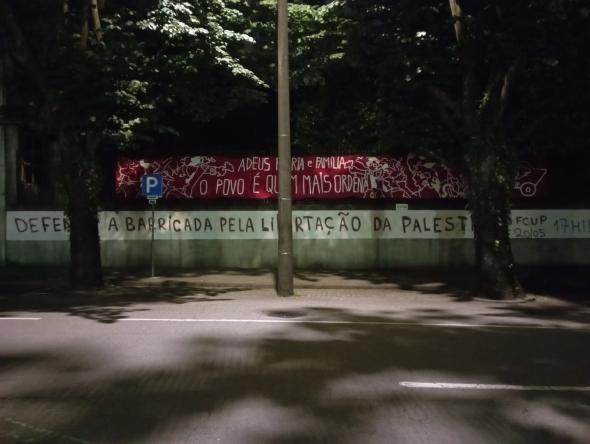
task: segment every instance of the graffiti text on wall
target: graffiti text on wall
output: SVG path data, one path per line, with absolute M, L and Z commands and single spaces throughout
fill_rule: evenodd
M 295 211 L 293 215 L 294 238 L 299 239 L 468 239 L 474 237 L 469 212 L 457 210 L 320 210 L 316 211 Z M 191 212 L 157 211 L 153 220 L 150 212 L 135 211 L 123 212 L 104 211 L 100 214 L 99 231 L 102 240 L 149 240 L 153 226 L 156 240 L 184 240 L 197 239 L 212 240 L 235 239 L 277 239 L 276 211 L 197 211 Z M 513 210 L 511 215 L 510 236 L 515 239 L 590 238 L 590 210 Z M 62 212 L 38 211 L 7 212 L 7 240 L 12 241 L 66 241 L 69 237 L 69 224 Z
M 375 199 L 429 199 L 462 198 L 465 194 L 465 186 L 461 177 L 445 165 L 426 161 L 416 156 L 409 155 L 402 157 L 380 156 L 336 156 L 326 157 L 310 156 L 293 158 L 291 173 L 293 194 L 295 199 L 327 199 L 350 198 Z M 134 198 L 139 196 L 140 177 L 145 174 L 162 174 L 164 182 L 164 199 L 208 199 L 219 198 L 264 199 L 276 197 L 278 189 L 277 178 L 277 157 L 255 157 L 233 158 L 218 156 L 171 156 L 171 157 L 137 159 L 123 158 L 119 160 L 116 173 L 116 194 L 123 198 Z M 514 193 L 515 197 L 531 197 L 541 194 L 547 169 L 537 168 L 523 162 L 517 172 Z

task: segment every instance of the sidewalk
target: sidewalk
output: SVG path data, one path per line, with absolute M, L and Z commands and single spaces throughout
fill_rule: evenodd
M 467 270 L 444 271 L 431 269 L 400 269 L 396 270 L 329 270 L 318 271 L 306 270 L 294 270 L 294 289 L 365 289 L 386 290 L 410 288 L 416 285 L 443 286 L 451 283 L 459 287 L 469 287 L 474 284 L 472 273 Z M 221 270 L 201 269 L 197 270 L 185 269 L 157 269 L 155 277 L 151 277 L 149 269 L 107 269 L 103 270 L 106 285 L 114 286 L 139 287 L 179 284 L 192 285 L 199 287 L 209 286 L 214 287 L 228 287 L 248 289 L 267 288 L 276 288 L 276 270 L 266 269 L 225 269 Z M 11 266 L 0 269 L 0 279 L 3 287 L 25 288 L 30 287 L 64 288 L 68 286 L 68 269 L 61 267 L 28 266 L 22 267 Z
M 526 287 L 535 300 L 519 301 L 498 301 L 474 297 L 475 274 L 468 270 L 445 271 L 428 269 L 377 271 L 296 271 L 295 276 L 295 297 L 278 297 L 275 291 L 274 272 L 270 270 L 160 270 L 160 275 L 153 278 L 144 270 L 105 270 L 105 288 L 97 291 L 76 291 L 69 288 L 67 269 L 43 267 L 27 268 L 0 268 L 0 318 L 21 313 L 62 313 L 106 323 L 116 322 L 136 312 L 165 311 L 165 317 L 178 318 L 209 315 L 213 318 L 252 319 L 295 318 L 299 320 L 320 319 L 339 322 L 352 319 L 382 322 L 435 322 L 478 324 L 532 323 L 541 326 L 559 325 L 570 328 L 590 328 L 590 294 L 586 277 L 580 270 L 540 271 L 524 275 Z
M 365 270 L 294 270 L 294 290 L 311 289 L 340 289 L 386 291 L 416 291 L 433 294 L 445 294 L 466 300 L 474 297 L 477 284 L 477 276 L 473 270 L 463 269 L 444 270 L 438 269 L 419 268 L 415 269 Z M 156 277 L 151 277 L 149 268 L 125 270 L 104 269 L 105 285 L 109 288 L 166 288 L 175 287 L 251 289 L 275 289 L 276 271 L 267 269 L 230 269 L 218 270 L 156 269 Z M 547 268 L 519 268 L 519 276 L 527 292 L 533 295 L 543 295 L 570 300 L 590 300 L 590 269 L 585 267 Z M 27 267 L 8 266 L 0 269 L 0 294 L 21 294 L 30 291 L 65 291 L 69 290 L 68 269 L 61 267 L 33 266 Z
M 428 285 L 446 285 L 443 281 L 452 279 L 457 280 L 457 276 L 451 276 L 443 277 L 440 272 L 408 270 L 400 271 L 318 271 L 301 270 L 294 272 L 294 289 L 355 289 L 378 290 L 397 290 L 418 284 L 422 281 L 431 281 Z M 108 271 L 105 275 L 107 282 L 117 285 L 138 285 L 142 286 L 159 285 L 165 282 L 191 284 L 196 286 L 227 287 L 250 289 L 263 288 L 276 288 L 276 271 L 267 269 L 253 270 L 234 270 L 200 270 L 196 271 L 178 270 L 163 270 L 153 278 L 144 272 L 132 273 L 121 271 Z M 463 279 L 467 284 L 469 272 L 465 272 Z

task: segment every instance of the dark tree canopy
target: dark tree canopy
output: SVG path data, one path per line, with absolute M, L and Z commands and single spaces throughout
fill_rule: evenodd
M 590 8 L 585 0 L 420 0 L 294 0 L 290 2 L 291 95 L 295 154 L 419 152 L 459 167 L 469 184 L 469 204 L 476 230 L 476 261 L 488 294 L 499 297 L 521 296 L 507 233 L 511 188 L 518 159 L 545 157 L 557 165 L 565 154 L 588 159 L 589 99 Z M 61 153 L 73 231 L 81 234 L 72 236 L 73 258 L 96 222 L 101 180 L 100 159 L 108 149 L 162 151 L 162 146 L 189 149 L 273 151 L 276 131 L 276 0 L 50 0 L 0 0 L 0 42 L 9 83 L 12 115 L 57 141 Z M 80 266 L 98 269 L 100 265 L 95 253 L 94 262 Z M 88 243 L 99 245 L 96 232 Z

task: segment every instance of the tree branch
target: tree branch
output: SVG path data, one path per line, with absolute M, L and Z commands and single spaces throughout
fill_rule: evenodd
M 488 116 L 490 121 L 496 121 L 498 113 L 500 100 L 499 99 L 504 74 L 500 69 L 496 69 L 489 75 L 479 106 L 479 112 L 482 117 Z
M 469 41 L 468 32 L 465 24 L 463 11 L 459 0 L 449 0 L 449 4 L 454 23 L 455 33 L 458 45 L 458 51 L 460 62 L 463 66 L 463 87 L 462 107 L 461 111 L 465 127 L 468 131 L 472 131 L 476 124 L 476 120 L 481 83 L 478 74 L 478 52 L 473 41 Z
M 59 36 L 63 32 L 65 25 L 67 21 L 69 10 L 69 0 L 57 0 L 57 6 L 56 17 L 59 17 L 56 21 L 56 35 Z
M 102 42 L 103 36 L 101 25 L 99 9 L 98 0 L 91 0 L 91 11 L 96 39 L 98 43 Z
M 458 133 L 459 131 L 457 122 L 460 120 L 461 116 L 460 110 L 458 105 L 446 92 L 435 86 L 428 86 L 428 91 L 433 97 L 440 116 L 442 120 L 451 131 Z
M 462 9 L 457 0 L 449 0 L 450 7 L 452 16 L 454 20 L 454 27 L 457 41 L 460 45 L 464 40 L 464 25 L 462 21 L 463 17 Z
M 533 121 L 515 138 L 516 145 L 522 145 L 532 138 L 535 133 L 539 127 L 547 121 L 548 117 L 544 116 Z
M 458 134 L 460 131 L 459 125 L 457 123 L 452 117 L 449 112 L 440 102 L 436 102 L 436 106 L 440 117 L 442 121 L 452 133 Z
M 432 96 L 436 99 L 438 103 L 446 108 L 451 111 L 456 118 L 460 115 L 459 108 L 457 104 L 446 92 L 435 86 L 429 86 L 428 90 Z
M 466 60 L 467 56 L 464 56 L 464 62 L 466 66 L 465 72 L 463 78 L 463 89 L 462 112 L 462 116 L 464 121 L 465 129 L 471 131 L 475 128 L 479 99 L 481 96 L 481 88 L 477 70 L 477 63 L 475 59 L 471 60 Z
M 500 119 L 504 116 L 507 106 L 513 87 L 517 73 L 519 64 L 519 60 L 515 60 L 512 64 L 508 69 L 504 75 L 499 99 L 499 104 L 498 119 Z
M 80 40 L 79 44 L 82 49 L 86 49 L 88 45 L 89 31 L 89 17 L 90 3 L 94 0 L 88 0 L 83 4 L 80 16 Z

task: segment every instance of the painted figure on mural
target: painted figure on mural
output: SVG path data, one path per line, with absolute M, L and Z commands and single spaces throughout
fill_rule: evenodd
M 418 156 L 410 154 L 405 156 L 340 156 L 331 158 L 314 156 L 294 157 L 294 165 L 302 164 L 307 167 L 293 170 L 294 199 L 332 199 L 347 198 L 378 199 L 448 199 L 465 197 L 465 184 L 461 176 L 446 165 L 426 160 Z M 277 172 L 263 165 L 273 165 L 272 158 L 266 158 L 266 163 L 252 161 L 252 168 L 246 168 L 247 161 L 254 158 L 229 158 L 221 156 L 171 156 L 160 158 L 138 159 L 121 158 L 118 162 L 116 176 L 116 194 L 123 198 L 134 198 L 139 196 L 139 182 L 142 175 L 151 173 L 160 174 L 164 177 L 165 198 L 179 199 L 222 198 L 268 199 L 276 195 L 273 184 Z M 543 193 L 547 170 L 524 162 L 518 168 L 514 190 L 514 197 L 532 197 Z

